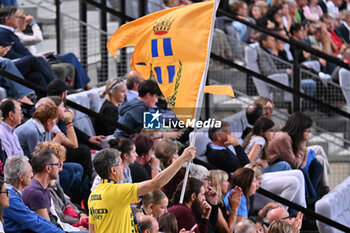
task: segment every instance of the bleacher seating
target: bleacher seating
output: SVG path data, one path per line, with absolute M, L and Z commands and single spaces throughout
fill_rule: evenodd
M 249 69 L 250 69 L 260 74 L 260 70 L 258 64 L 258 43 L 256 43 L 245 46 L 245 61 Z M 263 81 L 254 77 L 253 76 L 253 81 L 258 92 L 259 96 L 263 96 L 271 99 L 275 101 L 281 101 L 274 98 L 274 89 L 272 85 L 270 85 Z M 268 78 L 281 83 L 286 86 L 289 86 L 288 75 L 284 73 L 276 73 L 278 74 L 273 74 L 268 76 Z M 289 93 L 284 93 L 284 101 L 290 102 L 292 99 L 292 95 Z
M 73 122 L 75 126 L 90 136 L 95 136 L 95 133 L 94 128 L 90 119 L 86 114 L 74 109 L 73 109 L 75 116 Z M 80 105 L 81 105 L 86 108 L 90 109 L 90 104 L 88 96 L 85 92 L 79 92 L 81 93 L 72 94 L 67 96 L 67 99 Z
M 231 131 L 239 133 L 239 132 L 243 132 L 246 127 L 247 127 L 248 123 L 246 116 L 246 110 L 242 110 L 242 111 L 236 113 L 230 116 L 224 118 L 221 120 L 228 122 L 230 126 Z M 241 135 L 237 135 L 237 137 L 241 137 Z
M 315 212 L 324 216 L 340 223 L 349 227 L 350 227 L 350 194 L 349 196 L 350 190 L 350 177 L 349 177 L 337 186 L 329 193 L 316 202 L 315 207 Z M 318 229 L 320 233 L 339 233 L 343 231 L 341 231 L 319 221 L 317 222 Z
M 319 62 L 314 60 L 309 60 L 311 61 L 304 61 L 302 64 L 308 67 L 313 69 L 314 71 L 319 72 L 321 71 L 321 66 Z
M 89 109 L 98 113 L 102 105 L 106 98 L 101 98 L 99 97 L 99 93 L 103 92 L 105 90 L 105 86 L 101 86 L 103 87 L 96 88 L 78 93 L 69 95 L 67 97 L 69 100 L 81 105 Z M 83 131 L 90 136 L 95 136 L 95 131 L 92 123 L 90 118 L 86 114 L 74 109 L 73 109 L 75 116 L 74 121 L 73 121 L 76 127 Z
M 103 87 L 95 88 L 85 92 L 88 97 L 90 105 L 90 108 L 92 111 L 99 112 L 100 109 L 102 105 L 106 98 L 107 97 L 101 98 L 100 99 L 99 94 L 105 90 L 105 86 L 101 86 Z
M 350 190 L 350 182 L 349 178 L 341 184 L 339 189 L 334 195 L 333 191 L 320 200 L 319 200 L 315 207 L 319 206 L 319 211 L 324 211 L 324 215 L 342 223 L 350 223 L 350 198 L 346 198 Z M 220 70 L 208 70 L 209 82 L 213 80 L 226 83 L 231 77 L 235 77 L 234 82 L 234 86 L 238 91 L 246 92 L 248 83 L 246 81 L 246 74 L 240 72 L 234 69 L 224 69 Z M 103 91 L 106 87 L 101 87 L 68 96 L 68 99 L 98 113 L 105 98 L 99 98 L 99 93 Z M 289 102 L 292 100 L 292 96 L 288 93 L 280 90 L 254 77 L 253 81 L 257 90 L 259 95 L 270 98 L 276 102 L 284 101 Z M 240 137 L 242 132 L 248 124 L 245 115 L 245 110 L 241 111 L 223 119 L 225 121 L 229 122 L 232 133 L 242 141 Z M 206 155 L 205 157 L 206 145 L 210 142 L 207 129 L 201 129 L 196 132 L 195 146 L 197 147 L 196 154 L 196 158 L 208 163 Z M 74 124 L 90 136 L 96 135 L 90 118 L 85 114 L 73 109 L 75 113 Z M 245 61 L 249 69 L 254 71 L 260 73 L 259 67 L 257 61 L 257 44 L 253 44 L 245 47 Z M 350 71 L 344 70 L 343 73 L 348 79 L 341 81 L 342 77 L 340 71 L 340 85 L 349 87 L 349 90 L 341 88 L 350 108 Z M 280 82 L 284 85 L 289 86 L 288 75 L 282 73 L 267 76 L 271 79 Z M 322 226 L 322 223 L 317 222 L 320 232 L 340 232 L 327 226 L 329 225 Z M 304 62 L 319 73 L 320 69 L 320 62 Z M 6 98 L 6 91 L 0 87 L 0 98 Z M 54 19 L 48 18 L 44 23 L 52 26 Z M 98 66 L 99 62 L 90 63 L 92 59 L 88 59 L 90 65 Z M 194 136 L 193 132 L 189 135 L 191 140 Z M 281 96 L 280 93 L 282 93 L 283 98 L 277 99 Z M 78 30 L 78 28 L 70 30 Z M 74 37 L 70 33 L 70 37 Z M 127 56 L 131 56 L 129 52 Z M 47 31 L 44 36 L 47 36 Z

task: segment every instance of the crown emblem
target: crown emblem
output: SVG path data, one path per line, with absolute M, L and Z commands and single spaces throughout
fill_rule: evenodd
M 166 18 L 162 18 L 156 21 L 153 26 L 153 30 L 155 35 L 162 35 L 167 34 L 170 29 L 171 26 L 174 21 L 175 20 L 169 17 L 169 18 L 164 17 Z

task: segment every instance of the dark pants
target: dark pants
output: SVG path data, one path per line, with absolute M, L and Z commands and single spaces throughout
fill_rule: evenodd
M 73 53 L 66 53 L 59 56 L 63 60 L 63 62 L 72 64 L 75 68 L 76 72 L 76 77 L 74 85 L 74 88 L 85 88 L 86 84 L 88 84 L 89 83 L 91 79 L 88 76 L 84 68 L 80 62 L 77 58 Z
M 71 162 L 78 163 L 82 165 L 84 170 L 83 173 L 83 181 L 86 176 L 88 176 L 90 180 L 92 176 L 92 163 L 90 150 L 88 147 L 84 146 L 79 146 L 78 148 L 74 149 L 67 148 L 67 155 L 66 162 Z
M 40 57 L 30 56 L 25 56 L 25 57 L 18 59 L 14 60 L 15 65 L 22 74 L 26 80 L 30 81 L 44 88 L 46 88 L 48 84 L 49 83 L 53 80 L 57 78 L 53 71 L 51 69 L 49 65 L 44 58 Z
M 78 163 L 65 162 L 63 166 L 63 170 L 61 171 L 59 175 L 60 179 L 60 183 L 65 193 L 69 195 L 70 196 L 72 201 L 79 204 L 82 199 L 83 195 L 82 190 L 82 184 L 83 182 L 82 177 L 83 171 L 83 167 Z
M 305 190 L 306 198 L 311 199 L 317 198 L 318 196 L 319 186 L 322 174 L 323 169 L 321 164 L 315 159 L 310 163 L 310 165 L 308 169 L 304 168 L 299 169 L 303 172 L 305 180 Z
M 74 183 L 77 183 L 78 186 L 80 186 L 82 182 L 83 167 L 80 164 L 76 163 L 66 163 L 66 161 L 63 165 L 63 169 L 60 173 L 59 175 L 60 179 L 60 183 L 65 192 L 69 191 L 72 187 Z

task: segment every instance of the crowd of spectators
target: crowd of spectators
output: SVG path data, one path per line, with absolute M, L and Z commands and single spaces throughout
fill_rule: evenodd
M 25 46 L 27 37 L 16 31 L 21 20 L 28 21 L 36 34 L 40 31 L 33 18 L 13 7 L 0 8 L 0 47 L 6 63 L 11 65 L 12 72 L 20 72 L 12 58 L 29 59 L 39 66 L 35 78 L 40 78 L 42 86 L 48 88 L 47 98 L 38 94 L 38 100 L 29 113 L 30 117 L 24 120 L 21 108 L 21 98 L 34 93 L 25 89 L 14 98 L 3 99 L 0 104 L 3 119 L 0 125 L 0 171 L 4 176 L 6 184 L 0 178 L 0 232 L 159 232 L 194 232 L 198 233 L 221 232 L 270 232 L 299 232 L 303 222 L 303 214 L 256 193 L 260 187 L 304 207 L 313 208 L 314 202 L 329 191 L 328 177 L 329 167 L 327 156 L 320 146 L 307 147 L 312 119 L 300 112 L 293 113 L 281 129 L 277 128 L 272 120 L 274 102 L 261 96 L 247 108 L 246 115 L 249 124 L 239 138 L 231 134 L 230 123 L 223 121 L 221 127 L 208 129 L 209 142 L 205 154 L 209 163 L 191 164 L 190 175 L 185 188 L 183 204 L 180 200 L 185 174 L 184 164 L 194 159 L 197 148 L 188 145 L 188 135 L 179 129 L 164 131 L 156 130 L 148 131 L 143 129 L 143 117 L 145 112 L 158 110 L 164 112 L 163 97 L 156 82 L 151 79 L 144 81 L 134 70 L 123 78 L 116 78 L 108 81 L 105 90 L 99 97 L 106 98 L 99 113 L 137 132 L 131 133 L 102 121 L 94 121 L 97 136 L 90 137 L 74 126 L 74 112 L 64 107 L 69 86 L 88 88 L 85 84 L 75 84 L 77 80 L 89 80 L 83 78 L 76 62 L 64 61 L 64 55 L 58 55 L 64 68 L 71 67 L 73 71 L 67 71 L 63 80 L 57 78 L 54 71 L 45 58 L 33 56 Z M 333 14 L 342 3 L 337 0 L 327 3 L 328 15 L 312 0 L 308 5 L 302 0 L 284 2 L 274 1 L 236 1 L 229 5 L 227 1 L 222 1 L 221 7 L 252 23 L 270 28 L 283 35 L 302 40 L 306 39 L 305 29 L 316 28 L 309 41 L 334 54 L 342 53 L 344 41 L 339 47 L 336 37 Z M 221 24 L 245 44 L 259 41 L 262 50 L 288 60 L 286 48 L 272 37 L 258 33 L 239 22 L 223 19 Z M 190 1 L 158 1 L 163 8 L 192 3 Z M 307 94 L 313 95 L 315 85 L 309 82 L 302 87 Z M 102 149 L 102 141 L 107 136 L 112 137 L 107 148 Z M 331 65 L 322 60 L 318 60 L 326 73 Z M 230 52 L 221 55 L 235 54 L 232 47 Z M 23 74 L 24 78 L 34 81 Z M 75 73 L 75 79 L 69 79 Z M 305 25 L 304 18 L 309 20 Z M 307 60 L 308 54 L 303 54 Z M 270 60 L 264 57 L 265 62 Z
M 26 15 L 24 11 L 14 6 L 5 6 L 0 8 L 0 29 L 1 33 L 0 40 L 0 63 L 1 67 L 10 73 L 44 88 L 48 87 L 49 83 L 57 79 L 61 80 L 69 85 L 71 89 L 90 89 L 89 83 L 90 79 L 78 59 L 73 53 L 69 53 L 58 55 L 53 52 L 48 52 L 41 54 L 35 54 L 35 49 L 34 45 L 43 41 L 43 36 L 37 21 L 31 15 Z M 1 84 L 7 91 L 8 96 L 18 99 L 27 104 L 33 104 L 37 97 L 42 98 L 45 94 L 38 92 L 34 93 L 34 91 L 5 78 L 1 77 Z M 23 32 L 27 27 L 31 27 L 33 34 L 24 34 Z
M 296 0 L 280 1 L 221 1 L 220 8 L 247 22 L 262 28 L 266 28 L 273 32 L 287 39 L 293 39 L 326 54 L 335 56 L 346 62 L 349 37 L 348 16 L 348 3 L 344 1 L 312 1 Z M 244 47 L 250 44 L 257 44 L 257 65 L 261 74 L 266 76 L 274 74 L 288 74 L 290 84 L 293 73 L 293 62 L 297 57 L 302 69 L 300 73 L 301 89 L 305 94 L 327 102 L 336 103 L 344 102 L 344 97 L 335 93 L 340 91 L 335 83 L 329 90 L 324 83 L 332 81 L 339 84 L 339 67 L 332 63 L 268 35 L 255 30 L 251 27 L 225 16 L 217 16 L 212 52 L 224 58 L 240 64 L 245 64 Z M 222 69 L 222 64 L 212 61 L 211 68 Z M 303 107 L 311 109 L 310 103 L 304 102 Z
M 278 209 L 290 218 L 287 224 L 295 232 L 300 230 L 303 217 L 294 210 L 255 193 L 261 187 L 305 207 L 311 208 L 316 200 L 323 195 L 328 180 L 326 168 L 317 159 L 320 148 L 306 147 L 312 121 L 301 113 L 294 113 L 279 132 L 274 133 L 274 124 L 271 118 L 274 105 L 272 101 L 261 97 L 252 105 L 247 108 L 246 115 L 252 125 L 245 129 L 246 135 L 242 146 L 237 137 L 233 136 L 228 123 L 223 121 L 221 127 L 209 129 L 208 135 L 211 141 L 207 146 L 208 168 L 195 164 L 191 165 L 190 174 L 185 191 L 183 204 L 179 204 L 184 176 L 183 163 L 193 159 L 196 151 L 193 146 L 187 147 L 179 141 L 177 132 L 146 132 L 142 130 L 142 123 L 135 122 L 134 129 L 140 127 L 139 132 L 128 137 L 117 137 L 109 141 L 110 148 L 101 150 L 94 157 L 80 153 L 76 159 L 68 152 L 71 147 L 79 147 L 72 121 L 74 114 L 65 108 L 61 98 L 54 96 L 39 99 L 32 117 L 23 124 L 20 105 L 15 99 L 6 99 L 1 102 L 0 108 L 4 115 L 4 121 L 0 124 L 5 133 L 0 135 L 4 146 L 4 174 L 9 196 L 9 207 L 4 209 L 4 232 L 19 232 L 25 230 L 46 229 L 41 232 L 79 231 L 102 232 L 129 231 L 137 226 L 140 230 L 157 232 L 159 228 L 171 232 L 184 232 L 192 230 L 196 232 L 253 232 L 259 229 L 263 232 L 274 232 L 266 227 L 270 222 L 272 229 L 278 223 L 272 222 L 273 210 Z M 142 96 L 149 96 L 153 107 L 157 107 L 158 91 L 154 81 L 147 80 L 140 83 L 139 90 L 143 91 L 136 100 L 142 102 Z M 95 181 L 88 201 L 81 206 L 81 202 L 90 192 L 84 189 L 84 177 L 86 175 L 88 188 Z M 65 125 L 66 132 L 56 131 L 59 118 Z M 91 163 L 97 175 L 86 171 Z M 151 109 L 145 107 L 139 115 Z M 126 105 L 124 93 L 124 101 L 120 101 L 121 106 Z M 32 216 L 24 221 L 26 215 Z M 276 222 L 284 219 L 278 218 Z
M 326 54 L 333 55 L 346 62 L 350 31 L 349 26 L 350 21 L 349 13 L 350 5 L 347 1 L 337 0 L 321 1 L 291 0 L 271 0 L 266 1 L 254 0 L 238 1 L 222 0 L 219 5 L 219 9 L 226 11 L 240 19 L 278 34 L 286 39 L 290 38 L 316 49 Z M 303 70 L 300 74 L 301 90 L 309 96 L 333 103 L 340 103 L 344 102 L 344 97 L 335 93 L 340 91 L 336 87 L 339 82 L 339 67 L 332 63 L 295 47 L 273 37 L 258 31 L 241 22 L 225 16 L 217 15 L 212 47 L 212 52 L 226 59 L 233 61 L 238 64 L 245 64 L 244 47 L 250 44 L 258 44 L 257 48 L 258 52 L 257 64 L 261 74 L 267 76 L 273 74 L 288 74 L 290 84 L 293 68 L 293 62 L 297 56 Z M 167 1 L 159 0 L 149 0 L 147 7 L 149 13 L 176 6 L 192 3 L 192 1 L 171 0 Z M 226 66 L 212 59 L 210 65 L 210 69 L 220 70 Z M 314 110 L 314 107 L 306 100 L 302 108 Z M 333 80 L 335 84 L 329 89 L 325 83 Z M 309 72 L 314 73 L 311 78 Z

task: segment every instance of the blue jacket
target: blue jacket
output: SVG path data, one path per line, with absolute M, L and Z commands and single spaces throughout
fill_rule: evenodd
M 8 53 L 7 53 L 5 57 L 10 59 L 14 59 L 21 58 L 25 56 L 32 56 L 32 55 L 23 44 L 15 33 L 7 29 L 3 28 L 0 27 L 0 45 L 4 47 L 11 45 L 12 46 Z
M 137 98 L 133 99 L 133 100 L 125 102 L 121 105 L 120 105 L 118 109 L 119 111 L 119 115 L 118 122 L 121 124 L 126 126 L 139 132 L 142 130 L 143 126 L 143 113 L 149 111 L 149 110 L 145 103 Z M 123 131 L 119 129 L 116 129 L 114 136 L 128 138 L 130 135 L 130 133 Z
M 10 185 L 6 185 L 7 188 L 11 196 L 9 200 L 10 206 L 4 209 L 3 210 L 4 225 L 4 229 L 6 233 L 24 233 L 30 230 L 35 232 L 46 233 L 63 233 L 65 232 L 44 218 L 29 209 L 22 201 L 20 192 Z
M 39 141 L 43 141 L 40 135 L 40 133 L 37 127 L 32 118 L 26 122 L 15 129 L 15 133 L 17 134 L 19 141 L 25 155 L 31 159 L 31 154 L 34 150 L 35 147 Z
M 244 150 L 241 145 L 238 145 L 234 147 L 235 150 L 237 154 L 235 154 L 228 148 L 212 148 L 216 146 L 212 146 L 211 144 L 212 143 L 208 143 L 207 146 L 206 155 L 208 159 L 209 163 L 220 169 L 225 171 L 229 174 L 233 172 L 239 168 L 244 167 L 245 165 L 250 163 L 249 159 L 244 151 Z

